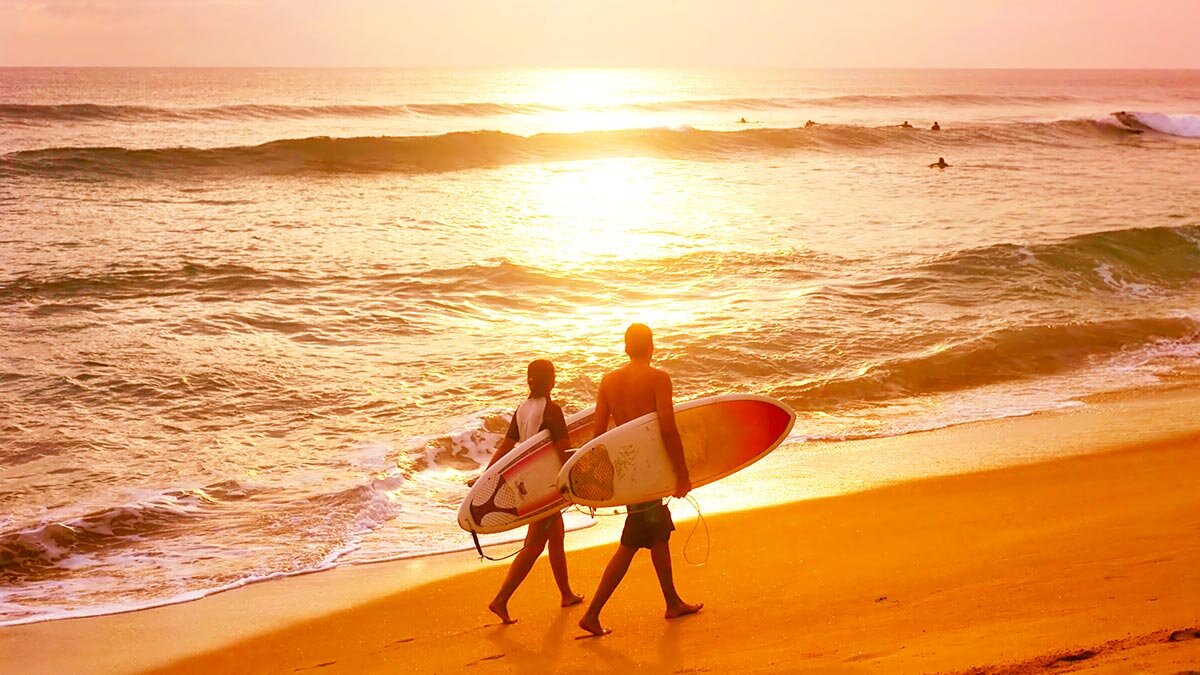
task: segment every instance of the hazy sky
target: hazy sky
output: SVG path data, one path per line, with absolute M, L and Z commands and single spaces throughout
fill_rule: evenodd
M 1200 68 L 1200 0 L 689 0 L 423 0 L 0 0 L 0 65 L 202 65 L 353 66 L 547 66 L 1142 67 Z

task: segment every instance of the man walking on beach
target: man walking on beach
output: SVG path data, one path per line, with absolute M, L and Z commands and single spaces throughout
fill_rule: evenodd
M 636 323 L 629 326 L 625 334 L 625 350 L 630 362 L 602 377 L 597 396 L 594 437 L 607 431 L 610 415 L 617 426 L 656 411 L 666 452 L 676 475 L 675 498 L 682 498 L 690 491 L 691 485 L 674 416 L 671 379 L 668 374 L 650 365 L 653 349 L 653 336 L 649 327 Z M 639 548 L 648 548 L 666 604 L 665 618 L 670 619 L 700 611 L 702 604 L 687 604 L 679 596 L 674 585 L 669 543 L 670 534 L 674 529 L 670 513 L 662 500 L 627 506 L 627 516 L 619 546 L 604 571 L 600 583 L 586 612 L 579 622 L 580 627 L 596 636 L 612 632 L 603 628 L 598 615 L 625 575 Z

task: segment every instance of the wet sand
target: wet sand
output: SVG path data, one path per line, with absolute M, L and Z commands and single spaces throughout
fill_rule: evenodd
M 687 505 L 675 508 L 680 527 L 673 542 L 677 583 L 684 599 L 707 605 L 698 615 L 667 622 L 647 554 L 642 553 L 601 619 L 615 632 L 603 638 L 576 640 L 582 606 L 562 610 L 543 559 L 509 606 L 518 624 L 503 627 L 485 609 L 507 565 L 477 566 L 468 554 L 351 568 L 248 587 L 188 604 L 122 615 L 0 629 L 0 655 L 13 672 L 122 672 L 161 666 L 160 672 L 631 672 L 1058 672 L 1090 668 L 1098 672 L 1181 672 L 1200 668 L 1200 430 L 1177 423 L 1197 409 L 1195 393 L 1168 395 L 1161 403 L 1162 433 L 1104 401 L 1091 406 L 1089 429 L 1108 411 L 1111 432 L 1093 454 L 1013 467 L 902 483 L 855 494 L 709 516 L 710 546 L 706 565 L 694 568 L 683 560 L 683 545 L 692 528 Z M 941 443 L 1097 442 L 1065 414 L 1007 420 L 905 438 Z M 604 542 L 569 554 L 573 585 L 589 596 L 613 546 L 614 522 L 579 535 L 576 545 Z M 705 557 L 702 529 L 687 549 L 692 560 Z

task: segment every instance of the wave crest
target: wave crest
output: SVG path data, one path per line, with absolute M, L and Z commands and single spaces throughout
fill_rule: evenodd
M 869 402 L 937 394 L 1023 379 L 1038 378 L 1086 366 L 1098 358 L 1111 357 L 1129 350 L 1163 342 L 1200 340 L 1200 323 L 1188 317 L 1165 317 L 1041 325 L 1029 325 L 998 330 L 979 337 L 940 347 L 920 355 L 903 357 L 871 366 L 851 375 L 779 387 L 772 393 L 799 410 L 818 410 L 860 402 Z
M 138 502 L 99 510 L 77 518 L 44 523 L 30 528 L 0 533 L 0 581 L 11 581 L 33 574 L 47 574 L 70 571 L 69 558 L 79 555 L 92 555 L 123 548 L 128 542 L 181 525 L 188 520 L 200 516 L 207 508 L 220 503 L 243 499 L 248 496 L 246 488 L 235 481 L 224 481 L 200 488 L 172 491 Z
M 1134 129 L 1155 131 L 1169 135 L 1188 138 L 1200 138 L 1200 115 L 1192 114 L 1175 114 L 1151 112 L 1119 112 L 1113 114 L 1118 121 Z
M 221 106 L 171 107 L 140 105 L 111 105 L 92 103 L 45 104 L 0 104 L 0 123 L 20 125 L 39 125 L 65 122 L 118 123 L 312 119 L 323 118 L 474 117 L 489 117 L 554 113 L 568 111 L 565 107 L 542 103 L 482 102 L 447 102 L 442 103 L 297 105 L 269 104 L 237 104 Z M 821 97 L 747 97 L 646 101 L 609 105 L 582 106 L 572 109 L 594 112 L 635 111 L 639 112 L 768 110 L 775 109 L 953 106 L 1046 106 L 1080 101 L 1079 97 L 1060 95 L 1002 95 L 967 93 L 946 94 L 880 95 L 848 95 Z
M 97 298 L 128 299 L 158 295 L 169 295 L 190 292 L 218 292 L 222 293 L 259 292 L 277 288 L 294 288 L 308 285 L 311 281 L 295 273 L 267 272 L 243 265 L 186 263 L 177 268 L 147 268 L 123 270 L 87 276 L 64 276 L 45 278 L 25 276 L 0 284 L 0 304 L 33 298 L 44 300 L 57 300 L 81 297 L 89 300 Z
M 19 151 L 0 156 L 0 176 L 101 177 L 136 177 L 175 173 L 193 175 L 198 172 L 265 174 L 292 174 L 306 172 L 439 172 L 522 163 L 625 157 L 647 157 L 681 159 L 720 159 L 746 152 L 804 151 L 829 152 L 881 149 L 922 151 L 975 144 L 1004 144 L 1071 145 L 1121 137 L 1129 132 L 1118 126 L 1086 119 L 1045 123 L 1021 123 L 965 126 L 936 133 L 910 129 L 827 125 L 810 128 L 778 128 L 720 131 L 693 129 L 638 129 L 538 134 L 527 137 L 495 131 L 458 132 L 429 136 L 286 139 L 254 146 L 136 149 L 117 147 L 66 147 Z
M 1021 246 L 1013 244 L 998 244 L 950 253 L 925 263 L 918 270 L 928 278 L 951 281 L 972 278 L 992 284 L 1001 278 L 1010 290 L 1024 282 L 1031 292 L 1055 291 L 1060 292 L 1084 288 L 1143 293 L 1154 287 L 1172 288 L 1196 280 L 1200 269 L 1200 226 L 1133 228 L 1089 233 L 1054 242 Z

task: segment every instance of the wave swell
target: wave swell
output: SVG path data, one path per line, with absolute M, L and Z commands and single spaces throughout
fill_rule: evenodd
M 527 137 L 495 131 L 458 132 L 427 136 L 286 139 L 254 146 L 135 149 L 119 147 L 59 147 L 15 152 L 0 156 L 0 176 L 125 177 L 197 172 L 269 174 L 290 174 L 306 172 L 436 172 L 500 166 L 509 164 L 635 156 L 677 159 L 719 159 L 746 152 L 796 151 L 923 150 L 978 144 L 1078 145 L 1125 137 L 1128 131 L 1118 125 L 1088 120 L 967 126 L 938 133 L 892 127 L 829 126 L 729 131 L 691 129 L 640 129 L 538 134 Z
M 1168 135 L 1189 138 L 1200 138 L 1200 115 L 1190 114 L 1173 114 L 1150 112 L 1113 113 L 1116 118 L 1124 124 L 1133 128 L 1155 131 Z
M 186 263 L 176 268 L 151 268 L 116 270 L 107 273 L 73 276 L 45 277 L 23 276 L 0 284 L 0 304 L 36 298 L 40 300 L 89 299 L 130 299 L 148 296 L 173 295 L 196 292 L 224 294 L 267 291 L 282 288 L 296 288 L 308 285 L 310 281 L 297 273 L 269 272 L 242 265 Z
M 1024 379 L 1039 378 L 1087 366 L 1099 359 L 1166 342 L 1197 342 L 1200 338 L 1200 323 L 1188 317 L 1151 317 L 1105 321 L 1021 326 L 994 331 L 986 335 L 939 347 L 919 355 L 901 357 L 865 368 L 850 375 L 777 388 L 773 393 L 799 410 L 821 410 L 856 403 L 930 395 Z
M 104 123 L 180 122 L 331 118 L 462 117 L 488 117 L 566 112 L 566 107 L 540 103 L 481 102 L 450 102 L 442 103 L 302 105 L 265 104 L 238 104 L 221 106 L 171 107 L 140 105 L 111 105 L 92 103 L 43 104 L 0 104 L 0 124 L 35 125 L 63 122 Z M 637 111 L 642 112 L 749 110 L 822 108 L 852 108 L 946 106 L 1043 106 L 1084 101 L 1076 96 L 1012 96 L 970 93 L 923 95 L 848 95 L 824 97 L 748 97 L 647 101 L 575 107 L 570 109 L 597 112 Z
M 990 285 L 1001 284 L 1010 292 L 1027 292 L 1035 296 L 1049 291 L 1059 293 L 1081 290 L 1111 290 L 1142 296 L 1158 288 L 1176 288 L 1200 277 L 1200 226 L 1134 228 L 1089 233 L 1054 242 L 1027 245 L 1001 244 L 953 252 L 927 262 L 919 268 L 919 273 L 930 279 L 958 282 L 966 280 Z
M 173 491 L 135 503 L 103 509 L 77 518 L 40 524 L 31 528 L 0 533 L 0 581 L 11 583 L 31 575 L 43 575 L 69 571 L 73 568 L 68 559 L 82 555 L 89 556 L 122 548 L 130 541 L 181 526 L 189 520 L 200 516 L 206 508 L 222 502 L 244 499 L 247 495 L 245 489 L 234 481 L 228 481 L 195 489 Z

